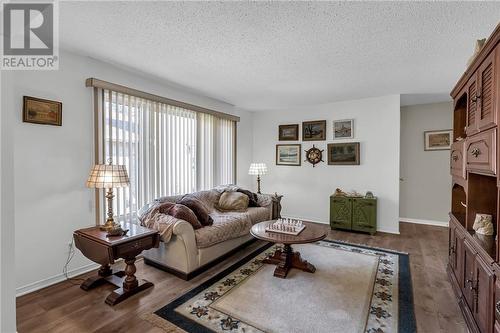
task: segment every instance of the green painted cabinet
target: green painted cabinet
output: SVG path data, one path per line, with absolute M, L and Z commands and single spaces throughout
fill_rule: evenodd
M 330 198 L 330 224 L 332 229 L 342 229 L 359 231 L 363 232 L 367 232 L 373 235 L 376 231 L 377 202 L 377 198 L 350 197 L 348 196 L 338 196 L 332 195 Z

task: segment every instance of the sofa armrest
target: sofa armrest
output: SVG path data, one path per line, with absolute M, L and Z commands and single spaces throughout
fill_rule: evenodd
M 179 220 L 174 224 L 173 229 L 173 233 L 176 237 L 176 242 L 182 242 L 184 246 L 184 253 L 179 253 L 179 256 L 183 257 L 185 256 L 186 265 L 188 270 L 189 271 L 198 265 L 198 259 L 197 261 L 198 253 L 198 249 L 196 245 L 196 239 L 195 235 L 194 230 L 191 224 L 183 220 Z
M 264 207 L 269 209 L 270 213 L 270 219 L 276 219 L 281 217 L 281 200 L 283 196 L 276 193 L 274 194 L 257 194 L 258 202 L 261 207 Z

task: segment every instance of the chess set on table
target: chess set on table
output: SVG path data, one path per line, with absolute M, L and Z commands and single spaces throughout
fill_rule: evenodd
M 273 232 L 293 235 L 297 235 L 304 230 L 306 226 L 304 225 L 302 221 L 296 219 L 284 218 L 280 218 L 276 222 L 267 225 L 265 230 L 269 232 Z

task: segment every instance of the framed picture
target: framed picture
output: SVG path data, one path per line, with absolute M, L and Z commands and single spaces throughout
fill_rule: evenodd
M 327 145 L 328 159 L 328 165 L 360 165 L 360 142 L 353 142 L 351 143 L 336 143 Z
M 347 119 L 345 120 L 337 120 L 333 121 L 333 139 L 350 139 L 354 138 L 354 119 Z
M 321 120 L 319 121 L 311 121 L 303 122 L 302 125 L 302 140 L 305 141 L 311 141 L 326 140 L 326 120 Z
M 297 124 L 291 124 L 289 125 L 279 125 L 279 141 L 298 141 L 299 139 L 299 125 Z
M 301 144 L 277 144 L 276 147 L 276 165 L 280 165 L 299 166 L 301 165 Z
M 60 102 L 48 100 L 27 96 L 23 96 L 23 122 L 26 122 L 40 124 L 62 126 L 62 103 Z
M 443 150 L 450 150 L 451 147 L 453 131 L 451 130 L 442 130 L 424 131 L 424 151 Z

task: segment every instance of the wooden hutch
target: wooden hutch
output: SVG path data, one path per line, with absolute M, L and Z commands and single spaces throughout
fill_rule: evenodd
M 495 332 L 500 333 L 500 240 L 498 236 L 499 199 L 500 179 L 498 169 L 500 163 L 498 127 L 500 112 L 500 23 L 451 92 L 454 101 L 453 132 L 453 142 L 451 148 L 450 166 L 452 177 L 452 198 L 449 231 L 449 260 L 447 270 L 461 309 L 470 331 L 485 333 Z M 477 213 L 492 214 L 495 233 L 492 237 L 476 234 L 472 228 Z

